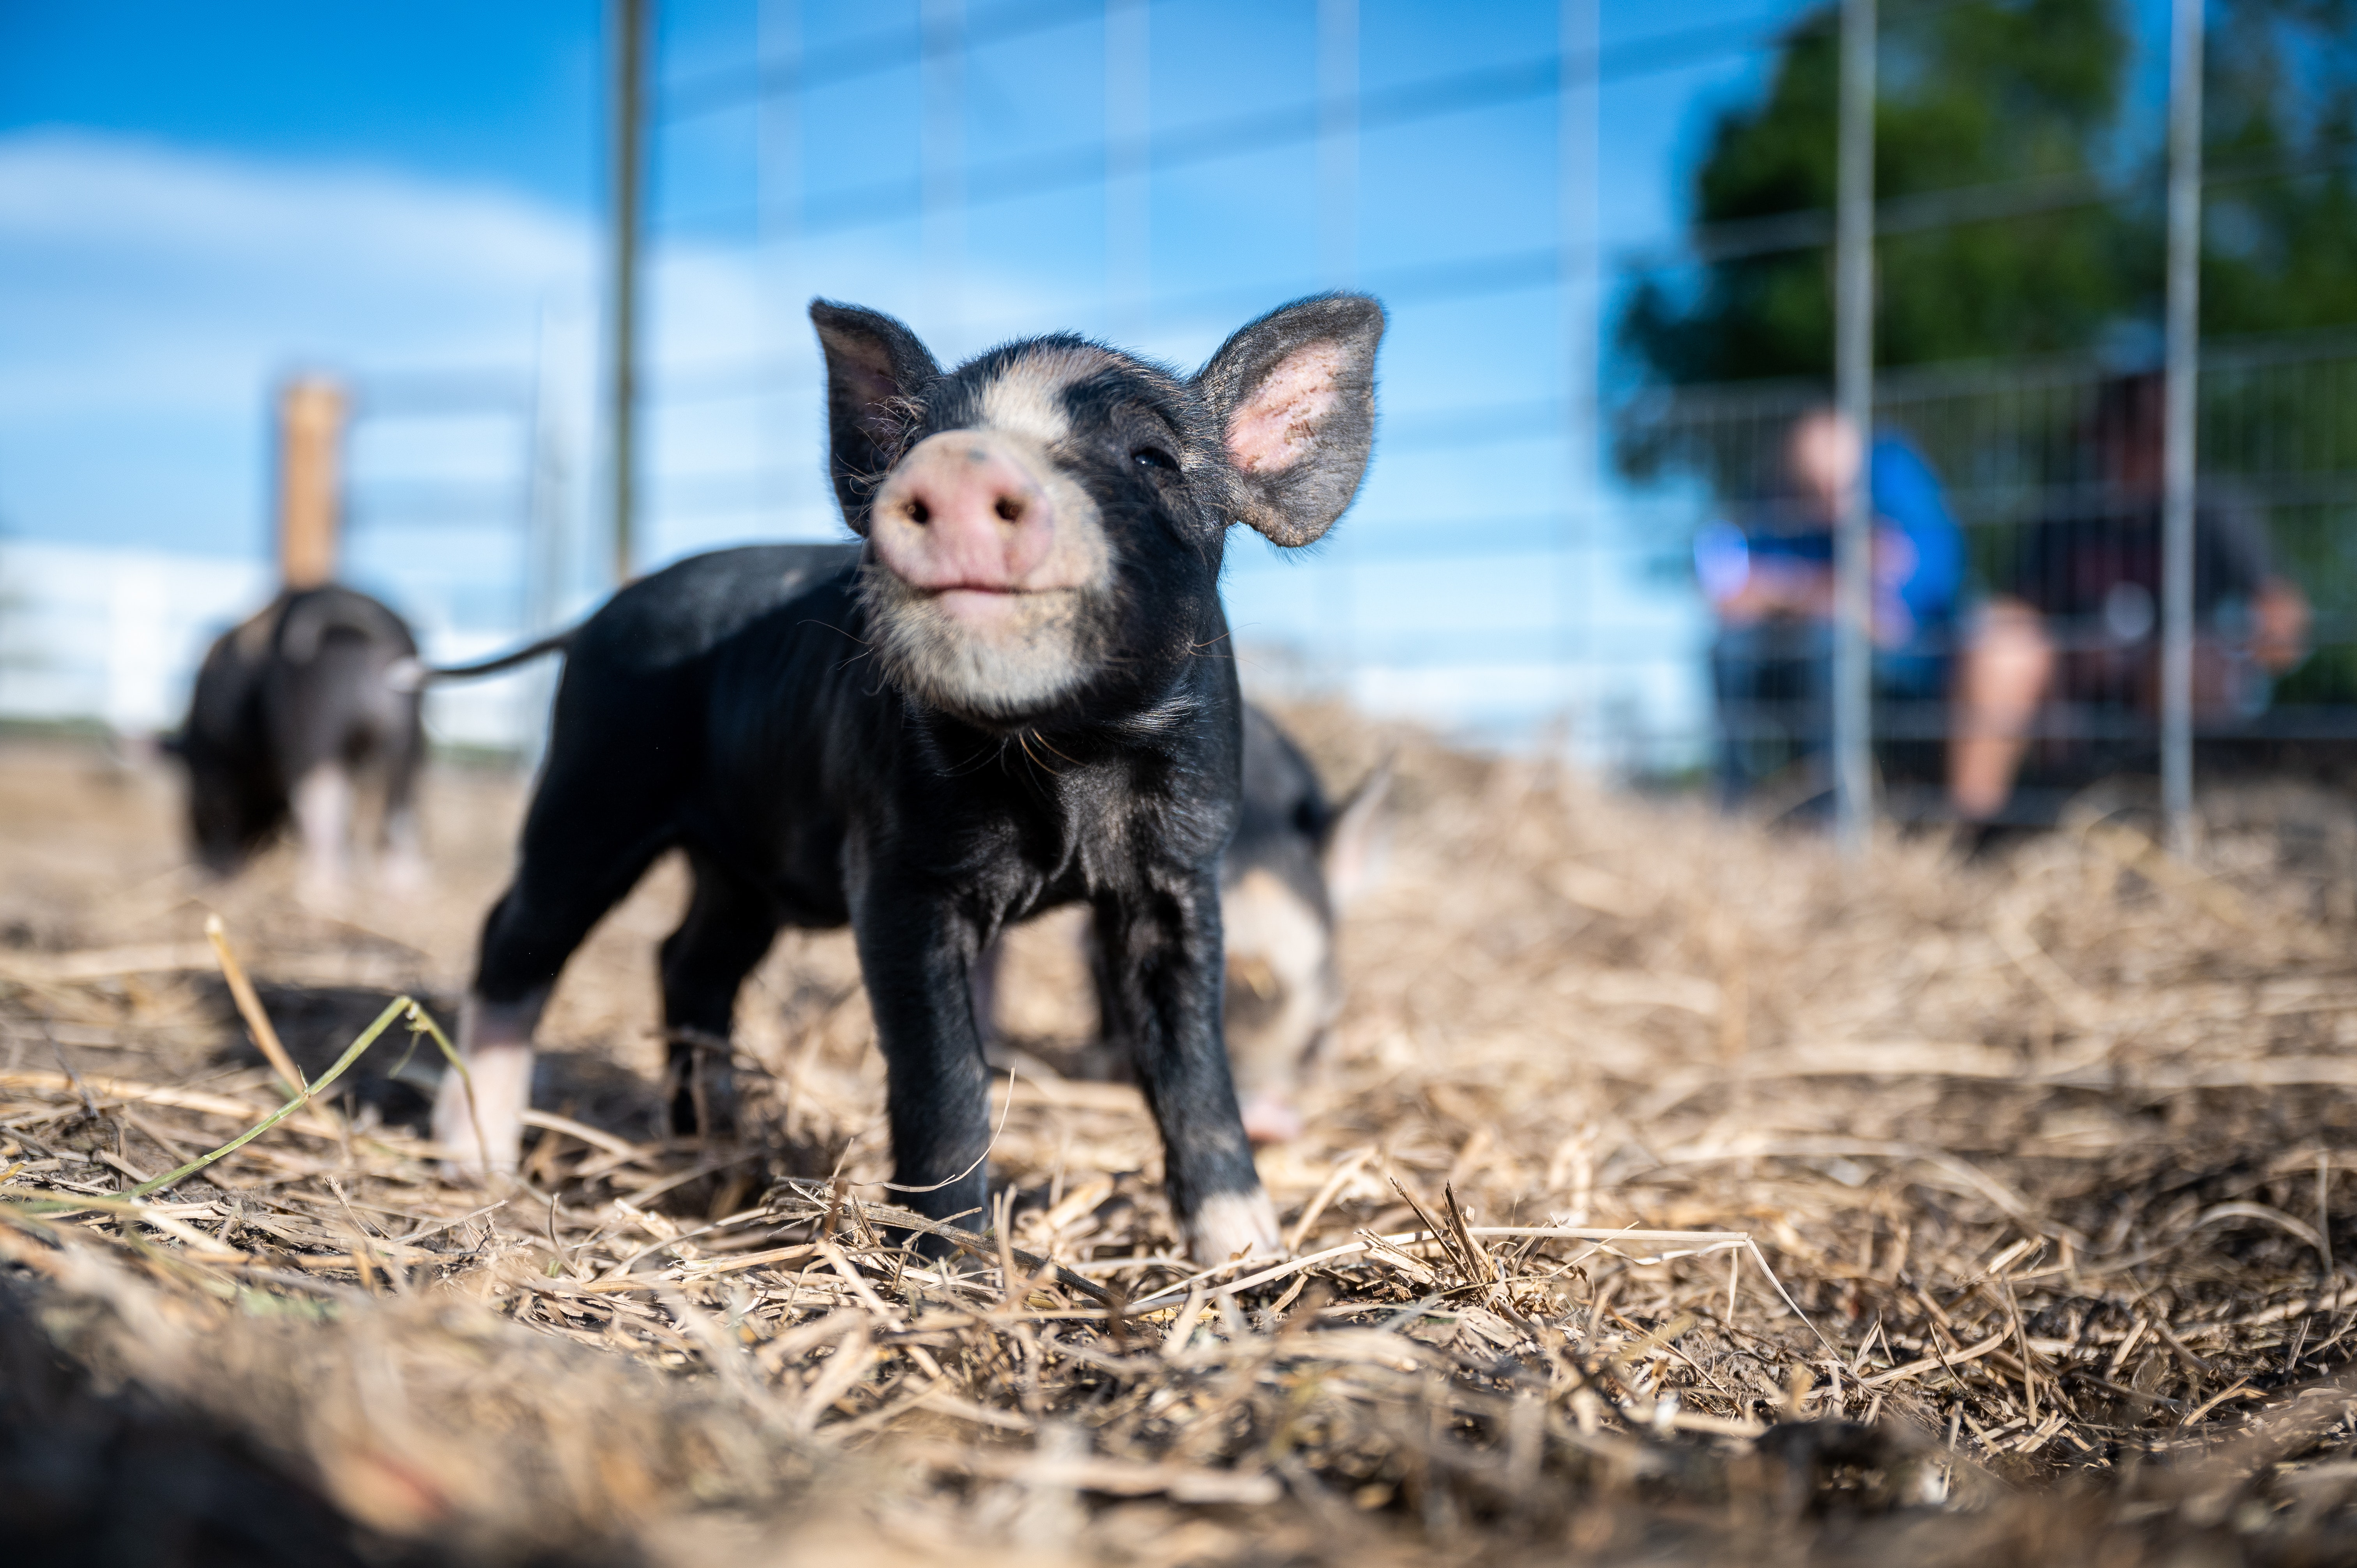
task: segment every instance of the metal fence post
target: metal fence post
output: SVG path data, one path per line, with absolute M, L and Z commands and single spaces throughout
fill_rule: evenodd
M 1104 16 L 1104 70 L 1105 168 L 1103 185 L 1107 319 L 1115 342 L 1140 343 L 1148 328 L 1152 239 L 1150 15 L 1146 0 L 1106 0 Z
M 1358 0 L 1319 0 L 1317 6 L 1318 177 L 1317 241 L 1321 285 L 1347 289 L 1356 284 L 1360 194 L 1360 10 Z M 1346 694 L 1356 694 L 1356 667 L 1361 653 L 1348 529 L 1328 535 L 1324 594 L 1327 618 L 1332 624 L 1328 656 Z
M 1871 756 L 1871 467 L 1874 295 L 1874 127 L 1877 22 L 1876 0 L 1843 0 L 1841 14 L 1835 299 L 1835 397 L 1843 420 L 1861 444 L 1857 472 L 1843 496 L 1835 532 L 1833 684 L 1833 754 L 1839 843 L 1846 854 L 1863 855 L 1869 841 L 1873 806 Z
M 609 424 L 609 507 L 614 574 L 618 586 L 631 580 L 635 549 L 638 270 L 640 242 L 644 130 L 645 45 L 652 0 L 615 0 L 611 9 L 614 54 L 612 90 L 612 197 L 609 267 L 608 414 Z
M 756 56 L 764 86 L 756 102 L 754 137 L 756 229 L 776 303 L 788 313 L 779 320 L 780 328 L 798 336 L 809 329 L 801 317 L 802 304 L 790 271 L 799 236 L 802 189 L 802 33 L 800 0 L 759 0 Z
M 2163 612 L 2161 774 L 2163 807 L 2170 846 L 2181 854 L 2190 847 L 2193 832 L 2193 726 L 2192 696 L 2197 381 L 2199 363 L 2199 270 L 2201 217 L 2203 0 L 2173 0 L 2169 88 L 2162 604 Z
M 965 9 L 963 0 L 921 0 L 920 67 L 922 101 L 920 132 L 921 231 L 931 337 L 948 339 L 952 357 L 961 354 L 964 231 Z
M 1586 655 L 1599 644 L 1590 625 L 1596 604 L 1599 483 L 1598 339 L 1596 295 L 1598 284 L 1599 55 L 1599 0 L 1562 0 L 1558 24 L 1558 116 L 1559 288 L 1566 385 L 1566 455 L 1564 509 L 1554 585 L 1559 698 L 1566 719 L 1577 725 L 1583 697 L 1594 697 Z M 1577 747 L 1582 737 L 1574 732 L 1564 738 Z

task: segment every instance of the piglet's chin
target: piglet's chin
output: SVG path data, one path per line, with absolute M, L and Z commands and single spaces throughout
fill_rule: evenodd
M 941 590 L 931 596 L 933 607 L 952 621 L 981 630 L 1009 626 L 1023 614 L 1024 593 L 1009 589 L 961 586 Z
M 1083 595 L 1071 590 L 998 592 L 963 586 L 928 591 L 880 570 L 866 582 L 875 648 L 895 682 L 919 700 L 985 723 L 1021 723 L 1053 707 L 1091 677 L 1093 669 Z

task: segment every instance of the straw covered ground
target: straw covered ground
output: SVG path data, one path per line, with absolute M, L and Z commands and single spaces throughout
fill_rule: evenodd
M 428 895 L 306 913 L 282 857 L 224 886 L 180 869 L 170 775 L 56 744 L 0 749 L 0 1534 L 54 1560 L 139 1563 L 969 1563 L 1810 1562 L 2324 1563 L 2357 1559 L 2357 830 L 2344 803 L 2285 789 L 2222 798 L 2190 864 L 2158 852 L 2131 801 L 2093 798 L 2063 832 L 1978 864 L 1935 839 L 1887 842 L 1854 874 L 1815 841 L 1305 711 L 1292 718 L 1337 783 L 1400 747 L 1389 865 L 1346 929 L 1350 1008 L 1307 1094 L 1308 1135 L 1263 1157 L 1297 1262 L 1203 1275 L 1175 1257 L 1152 1129 L 1130 1087 L 1073 1076 L 1090 1024 L 1069 927 L 1026 932 L 1008 977 L 993 1228 L 946 1268 L 888 1246 L 880 1070 L 846 940 L 790 935 L 746 993 L 738 1043 L 756 1101 L 741 1146 L 658 1138 L 652 947 L 681 902 L 678 874 L 663 867 L 592 938 L 552 1007 L 524 1180 L 494 1191 L 442 1180 L 418 1127 L 439 1054 L 422 1020 L 448 1021 L 521 806 L 514 780 L 446 771 L 430 796 L 437 880 Z M 205 930 L 213 913 L 297 1070 L 318 1081 L 376 1020 L 391 1020 L 332 1084 L 215 1164 L 166 1181 L 285 1102 Z

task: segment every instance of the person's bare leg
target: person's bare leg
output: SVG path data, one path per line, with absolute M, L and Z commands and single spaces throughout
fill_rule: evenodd
M 1948 772 L 1951 804 L 1967 821 L 1986 821 L 2003 809 L 2027 749 L 2031 725 L 2050 684 L 2055 660 L 2054 648 L 2040 613 L 2018 599 L 1992 599 L 1960 660 L 1952 707 Z
M 433 1120 L 434 1139 L 448 1157 L 446 1169 L 454 1177 L 473 1179 L 489 1173 L 511 1174 L 519 1166 L 523 1112 L 529 1107 L 533 1051 L 531 1036 L 547 996 L 544 991 L 520 1004 L 496 1004 L 470 996 L 463 1005 L 457 1045 L 468 1069 L 463 1075 L 455 1067 L 445 1072 L 437 1095 Z

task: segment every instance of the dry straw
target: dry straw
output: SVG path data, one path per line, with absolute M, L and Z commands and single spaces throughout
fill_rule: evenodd
M 1957 1561 L 2327 1560 L 2350 1552 L 2357 1279 L 2337 1262 L 2357 1058 L 2357 843 L 2333 801 L 2285 789 L 2226 797 L 2198 866 L 2172 861 L 2102 802 L 2003 864 L 1964 865 L 1935 839 L 1886 842 L 1857 879 L 1809 836 L 1606 793 L 1548 769 L 1465 756 L 1312 710 L 1293 718 L 1337 776 L 1400 744 L 1399 820 L 1385 880 L 1348 929 L 1351 1004 L 1306 1094 L 1309 1133 L 1263 1160 L 1293 1256 L 1199 1269 L 1176 1255 L 1151 1127 L 1134 1089 L 1094 1079 L 1069 940 L 1038 932 L 1012 958 L 994 1169 L 1005 1187 L 980 1232 L 942 1231 L 890 1201 L 875 1052 L 845 943 L 791 938 L 748 991 L 739 1058 L 760 1090 L 741 1145 L 658 1136 L 647 950 L 679 897 L 667 872 L 592 941 L 549 1015 L 554 1067 L 520 1179 L 491 1190 L 449 1181 L 415 1128 L 436 1030 L 490 880 L 457 875 L 434 904 L 327 923 L 288 910 L 270 868 L 218 897 L 253 972 L 155 865 L 169 844 L 137 804 L 0 834 L 0 872 L 28 867 L 28 945 L 0 956 L 0 1359 L 27 1343 L 65 1370 L 52 1421 L 131 1389 L 323 1506 L 345 1546 L 496 1562 L 556 1555 L 745 1560 L 965 1555 L 1144 1563 L 1482 1556 L 1684 1562 Z M 444 781 L 445 843 L 498 844 L 513 801 L 505 785 Z

